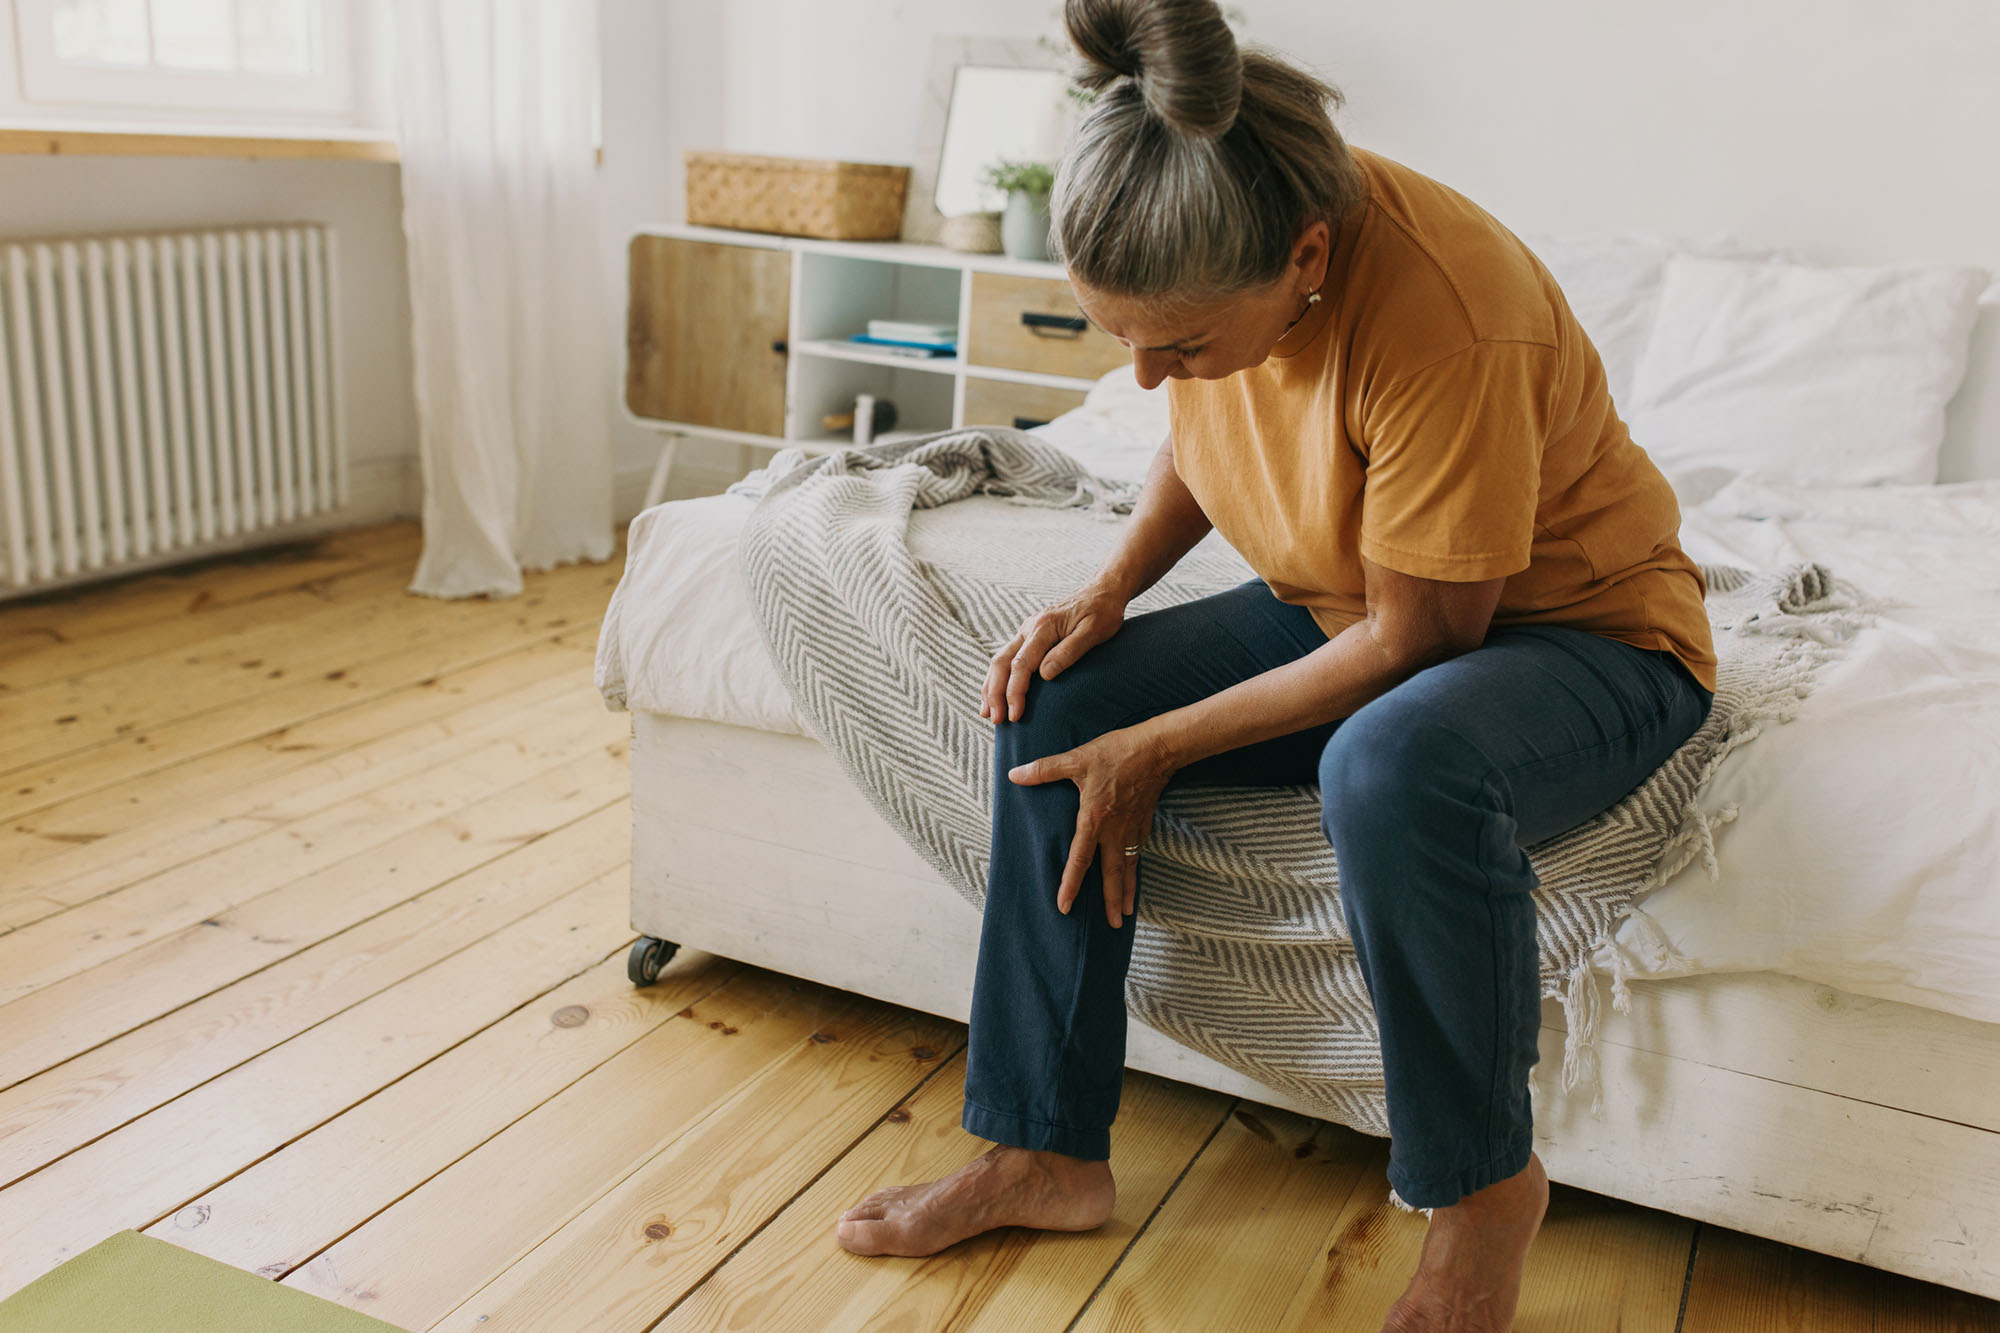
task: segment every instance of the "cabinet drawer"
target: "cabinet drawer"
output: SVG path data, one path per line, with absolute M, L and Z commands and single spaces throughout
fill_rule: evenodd
M 975 272 L 972 279 L 967 359 L 970 364 L 1091 379 L 1130 361 L 1126 347 L 1084 320 L 1067 281 Z
M 965 383 L 963 425 L 1038 425 L 1081 405 L 1087 395 L 1081 391 L 982 379 L 968 376 Z
M 636 417 L 769 436 L 783 436 L 785 429 L 786 353 L 792 256 L 786 250 L 703 242 L 641 234 L 629 244 L 626 402 Z

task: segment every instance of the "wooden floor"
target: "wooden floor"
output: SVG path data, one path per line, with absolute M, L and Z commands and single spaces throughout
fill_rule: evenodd
M 1424 1222 L 1387 1206 L 1381 1140 L 1136 1074 L 1113 1135 L 1122 1194 L 1115 1221 L 1089 1235 L 993 1233 L 927 1261 L 858 1259 L 832 1243 L 834 1215 L 876 1185 L 945 1172 L 984 1147 L 958 1129 L 964 1027 L 688 951 L 646 990 L 626 980 L 629 802 L 626 716 L 607 712 L 591 685 L 592 649 L 620 561 L 530 576 L 521 599 L 446 603 L 404 594 L 420 538 L 405 523 L 345 533 L 313 544 L 0 608 L 0 1297 L 128 1227 L 415 1330 L 944 1329 L 1373 1330 L 1414 1264 Z M 1561 1187 L 1532 1256 L 1518 1327 L 1525 1330 L 1928 1330 L 2000 1328 L 1998 1305 Z

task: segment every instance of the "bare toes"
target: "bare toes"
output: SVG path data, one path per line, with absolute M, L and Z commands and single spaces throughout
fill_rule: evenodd
M 884 1225 L 878 1221 L 864 1220 L 844 1221 L 836 1226 L 836 1239 L 843 1248 L 853 1253 L 863 1255 L 874 1255 L 882 1253 L 881 1234 Z

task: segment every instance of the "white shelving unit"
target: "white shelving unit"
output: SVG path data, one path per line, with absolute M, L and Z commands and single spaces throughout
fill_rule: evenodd
M 778 435 L 637 415 L 627 407 L 628 418 L 668 437 L 647 504 L 658 502 L 676 440 L 684 436 L 702 436 L 765 447 L 834 448 L 852 440 L 832 437 L 820 424 L 824 417 L 850 411 L 859 393 L 895 403 L 897 432 L 925 432 L 965 425 L 967 385 L 1021 385 L 1080 394 L 1093 386 L 1098 371 L 1073 375 L 979 363 L 965 355 L 971 346 L 975 275 L 986 274 L 1064 284 L 1061 266 L 896 242 L 835 242 L 672 224 L 638 228 L 632 235 L 787 252 L 790 277 L 783 434 Z M 896 318 L 951 324 L 958 330 L 958 355 L 930 358 L 906 357 L 849 342 L 873 318 Z

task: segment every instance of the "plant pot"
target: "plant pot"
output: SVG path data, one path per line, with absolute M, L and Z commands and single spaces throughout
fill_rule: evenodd
M 1049 197 L 1045 194 L 1034 194 L 1017 190 L 1009 193 L 1001 221 L 1001 236 L 1003 249 L 1008 256 L 1020 260 L 1046 261 L 1050 258 L 1049 243 Z
M 1002 250 L 1001 215 L 998 211 L 948 216 L 943 219 L 939 232 L 939 241 L 946 249 L 968 253 L 998 253 Z

